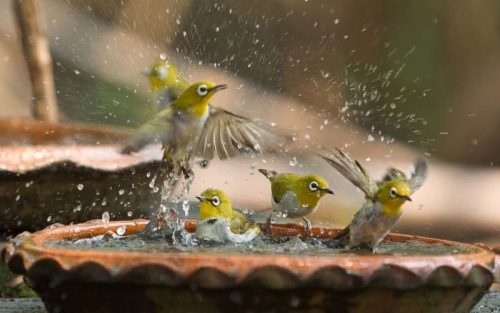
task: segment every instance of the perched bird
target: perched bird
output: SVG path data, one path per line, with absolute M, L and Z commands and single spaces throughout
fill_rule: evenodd
M 273 211 L 266 221 L 266 230 L 270 233 L 271 224 L 271 220 L 274 213 L 278 213 L 284 217 L 296 218 L 301 217 L 305 224 L 304 226 L 307 233 L 309 234 L 312 228 L 310 221 L 305 217 L 315 211 L 319 204 L 320 199 L 326 194 L 334 194 L 327 182 L 324 178 L 318 175 L 311 174 L 302 176 L 289 173 L 283 173 L 279 174 L 275 171 L 262 169 L 258 170 L 271 181 L 272 203 Z
M 159 59 L 155 60 L 149 68 L 142 73 L 148 77 L 151 91 L 155 93 L 157 97 L 156 101 L 159 108 L 163 109 L 178 98 L 182 92 L 186 90 L 191 85 L 178 71 L 175 65 L 164 57 L 160 57 Z
M 345 177 L 364 192 L 366 201 L 361 208 L 354 216 L 352 221 L 349 226 L 342 230 L 334 239 L 339 239 L 342 247 L 366 249 L 373 251 L 376 246 L 382 241 L 391 228 L 399 219 L 402 213 L 402 205 L 407 201 L 411 201 L 410 197 L 417 189 L 421 187 L 425 180 L 427 175 L 427 167 L 425 159 L 419 159 L 415 162 L 413 171 L 409 179 L 402 171 L 394 168 L 390 168 L 382 180 L 378 182 L 373 181 L 364 168 L 358 161 L 353 160 L 337 148 L 337 154 L 333 154 L 333 158 L 322 156 L 328 163 L 336 169 Z
M 260 229 L 249 217 L 238 211 L 233 209 L 230 200 L 224 192 L 218 189 L 207 189 L 201 195 L 196 197 L 200 201 L 199 212 L 199 220 L 196 233 L 197 237 L 203 239 L 218 242 L 247 242 L 254 239 L 260 233 Z
M 217 157 L 222 160 L 241 154 L 255 153 L 259 154 L 265 151 L 277 151 L 280 142 L 280 138 L 251 120 L 234 114 L 225 110 L 211 106 L 208 101 L 217 92 L 226 88 L 226 85 L 218 85 L 209 81 L 202 81 L 191 85 L 174 101 L 166 108 L 162 110 L 138 129 L 135 135 L 120 152 L 127 154 L 138 151 L 148 144 L 158 142 L 162 143 L 164 152 L 162 166 L 156 180 L 163 182 L 165 179 L 168 187 L 173 189 L 182 172 L 190 185 L 192 178 L 191 161 L 195 156 L 207 160 Z

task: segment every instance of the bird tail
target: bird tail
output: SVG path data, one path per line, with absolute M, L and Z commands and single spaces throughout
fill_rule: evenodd
M 342 230 L 331 239 L 338 241 L 338 243 L 341 247 L 345 247 L 349 242 L 350 231 L 350 227 L 348 226 Z
M 270 179 L 277 175 L 278 174 L 277 172 L 273 170 L 259 169 L 258 171 L 260 172 L 269 179 Z

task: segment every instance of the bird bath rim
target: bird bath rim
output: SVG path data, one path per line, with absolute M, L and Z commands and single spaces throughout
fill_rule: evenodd
M 432 244 L 454 245 L 467 248 L 471 253 L 444 255 L 399 256 L 378 254 L 342 255 L 280 255 L 250 254 L 246 255 L 169 252 L 151 252 L 103 251 L 69 249 L 43 246 L 47 242 L 62 239 L 86 238 L 104 234 L 109 231 L 116 232 L 118 228 L 126 226 L 126 234 L 135 234 L 149 222 L 143 218 L 129 221 L 114 221 L 107 223 L 97 220 L 68 226 L 54 225 L 33 234 L 24 233 L 13 239 L 2 251 L 2 256 L 12 271 L 26 276 L 28 282 L 36 287 L 41 277 L 51 276 L 54 281 L 61 282 L 67 280 L 110 282 L 122 282 L 138 284 L 157 284 L 170 287 L 194 284 L 200 287 L 212 289 L 242 286 L 283 290 L 310 286 L 336 290 L 349 290 L 366 287 L 382 287 L 402 290 L 424 286 L 442 287 L 461 286 L 488 287 L 494 281 L 495 254 L 478 246 L 431 238 L 398 234 L 389 234 L 386 240 L 395 241 L 415 240 Z M 303 235 L 303 227 L 293 224 L 273 224 L 273 235 Z M 314 227 L 312 235 L 329 238 L 339 230 Z M 187 220 L 185 226 L 188 231 L 195 231 L 196 221 Z

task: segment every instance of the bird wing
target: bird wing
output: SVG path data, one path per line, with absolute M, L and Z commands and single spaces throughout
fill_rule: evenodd
M 165 142 L 169 141 L 173 134 L 172 130 L 173 128 L 173 111 L 171 107 L 169 107 L 157 113 L 152 119 L 140 126 L 136 133 L 120 151 L 123 154 L 129 154 L 141 150 L 145 146 L 152 143 Z
M 291 191 L 292 186 L 299 178 L 299 176 L 294 174 L 288 173 L 284 173 L 274 176 L 271 186 L 272 195 L 275 203 L 280 203 L 284 199 L 287 192 Z
M 233 216 L 231 220 L 231 232 L 241 234 L 245 232 L 249 229 L 255 226 L 255 222 L 248 217 L 248 216 L 241 212 L 235 209 L 233 211 Z
M 427 163 L 424 158 L 420 158 L 414 164 L 410 179 L 408 180 L 410 188 L 411 188 L 412 192 L 414 192 L 421 187 L 425 180 L 427 176 Z
M 332 159 L 323 155 L 320 156 L 324 159 L 332 166 L 336 169 L 345 177 L 364 192 L 367 198 L 373 199 L 378 189 L 377 185 L 370 177 L 367 172 L 361 164 L 357 161 L 352 159 L 340 150 L 336 149 L 338 153 L 332 153 L 333 157 Z
M 210 107 L 210 113 L 198 141 L 195 151 L 195 156 L 208 160 L 217 157 L 222 160 L 232 157 L 238 154 L 247 154 L 251 153 L 260 154 L 266 152 L 278 152 L 279 145 L 284 143 L 284 139 L 254 121 L 219 108 Z

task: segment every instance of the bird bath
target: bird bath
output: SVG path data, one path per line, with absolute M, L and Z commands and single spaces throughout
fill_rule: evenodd
M 402 254 L 380 253 L 373 254 L 329 252 L 318 253 L 292 252 L 283 253 L 255 252 L 250 253 L 210 251 L 164 251 L 144 249 L 130 251 L 95 248 L 91 243 L 86 247 L 57 246 L 57 242 L 72 241 L 114 233 L 134 235 L 145 227 L 147 220 L 107 222 L 98 220 L 69 226 L 55 225 L 33 234 L 23 233 L 3 249 L 2 256 L 12 271 L 25 276 L 25 280 L 41 297 L 50 312 L 238 312 L 398 312 L 468 312 L 487 290 L 494 280 L 495 254 L 480 247 L 448 241 L 407 235 L 391 234 L 386 238 L 386 245 L 414 243 L 429 247 L 429 251 L 436 251 L 433 247 L 443 248 L 442 253 L 406 253 Z M 303 235 L 303 226 L 274 224 L 273 235 L 277 237 Z M 332 237 L 337 231 L 333 229 L 313 228 L 313 237 L 324 239 Z M 185 227 L 190 233 L 196 229 L 196 222 L 186 220 Z
M 159 194 L 152 192 L 149 184 L 160 163 L 152 156 L 124 156 L 117 152 L 119 143 L 125 141 L 131 132 L 123 128 L 96 126 L 76 123 L 70 124 L 55 124 L 25 119 L 0 120 L 0 201 L 2 205 L 0 209 L 0 234 L 15 234 L 25 230 L 31 231 L 40 229 L 54 223 L 77 223 L 100 217 L 105 211 L 109 212 L 112 218 L 148 217 L 152 209 L 159 206 Z M 127 209 L 128 205 L 135 210 Z

